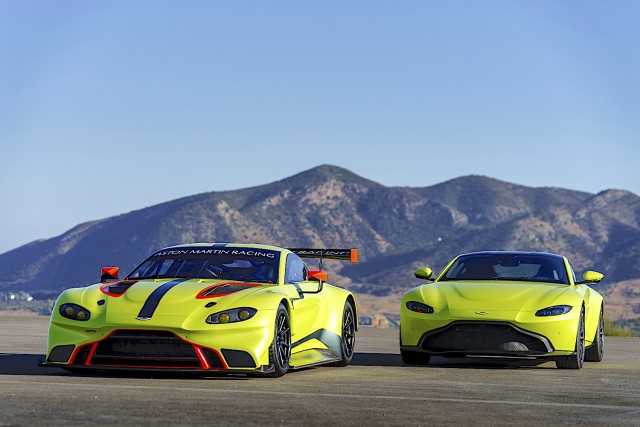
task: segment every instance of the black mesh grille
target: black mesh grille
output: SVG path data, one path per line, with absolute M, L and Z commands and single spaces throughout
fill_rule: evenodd
M 53 348 L 50 353 L 47 359 L 48 362 L 67 362 L 76 346 L 72 345 L 61 345 Z
M 79 349 L 73 362 L 74 365 L 84 365 L 86 362 L 90 353 L 92 345 L 91 344 L 87 345 L 86 345 Z
M 170 367 L 201 368 L 202 365 L 192 345 L 183 341 L 174 334 L 168 331 L 119 330 L 115 332 L 108 338 L 99 342 L 90 363 L 92 365 L 143 367 Z
M 472 353 L 501 354 L 542 354 L 552 351 L 551 346 L 545 343 L 542 338 L 522 332 L 512 325 L 505 323 L 471 323 L 455 322 L 445 328 L 425 336 L 420 344 L 423 349 L 432 352 L 440 352 L 455 351 Z
M 252 368 L 256 366 L 255 362 L 250 354 L 244 351 L 224 349 L 222 349 L 222 353 L 227 363 L 230 367 L 247 368 Z
M 213 296 L 217 295 L 234 293 L 245 289 L 250 287 L 244 284 L 223 284 L 211 288 L 202 293 L 202 296 L 206 297 L 207 296 Z
M 222 368 L 224 367 L 222 362 L 217 354 L 213 350 L 205 348 L 203 348 L 202 351 L 203 354 L 208 363 L 211 368 Z

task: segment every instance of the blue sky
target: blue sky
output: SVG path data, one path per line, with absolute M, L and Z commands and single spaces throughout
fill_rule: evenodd
M 593 192 L 619 187 L 640 194 L 640 29 L 640 2 L 634 1 L 303 1 L 112 1 L 106 2 L 4 0 L 0 2 L 0 198 L 0 253 L 37 239 L 57 236 L 78 223 L 123 213 L 173 199 L 208 191 L 230 190 L 272 182 L 321 164 L 334 164 L 389 186 L 428 186 L 463 175 L 480 174 L 528 186 L 554 186 Z

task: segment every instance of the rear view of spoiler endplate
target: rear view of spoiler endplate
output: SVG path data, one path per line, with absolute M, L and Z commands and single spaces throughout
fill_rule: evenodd
M 348 260 L 353 263 L 358 263 L 358 249 L 321 249 L 299 248 L 290 248 L 289 250 L 302 258 L 312 258 L 329 259 Z

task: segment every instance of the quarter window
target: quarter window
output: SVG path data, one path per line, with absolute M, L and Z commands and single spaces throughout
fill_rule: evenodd
M 287 259 L 285 271 L 285 283 L 291 283 L 302 282 L 307 280 L 308 270 L 304 262 L 300 258 L 300 257 L 294 254 L 288 254 Z

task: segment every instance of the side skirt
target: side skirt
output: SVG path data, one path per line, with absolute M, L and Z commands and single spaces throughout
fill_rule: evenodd
M 291 355 L 290 369 L 295 370 L 301 369 L 324 364 L 336 362 L 341 360 L 341 356 L 336 356 L 328 350 L 320 349 L 309 349 Z
M 320 329 L 297 341 L 292 344 L 292 351 L 290 365 L 292 370 L 323 364 L 336 362 L 342 360 L 342 352 L 341 337 L 335 333 L 325 329 Z M 295 352 L 295 348 L 301 344 L 306 343 L 311 340 L 316 340 L 323 344 L 326 348 L 314 348 Z

